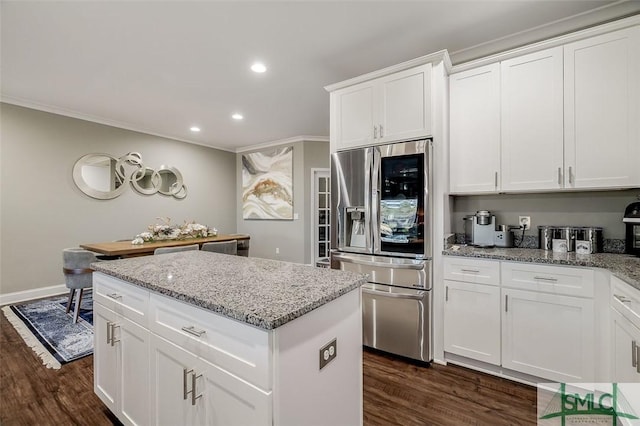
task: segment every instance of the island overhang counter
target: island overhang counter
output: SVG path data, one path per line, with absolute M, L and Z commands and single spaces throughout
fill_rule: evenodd
M 246 258 L 206 252 L 193 251 L 94 263 L 94 391 L 124 424 L 193 424 L 312 425 L 329 424 L 362 425 L 362 366 L 360 286 L 366 282 L 366 275 L 257 258 Z

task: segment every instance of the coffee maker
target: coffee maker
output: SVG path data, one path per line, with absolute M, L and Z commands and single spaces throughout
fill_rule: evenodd
M 625 210 L 623 221 L 626 226 L 625 251 L 626 253 L 635 255 L 640 257 L 640 202 L 635 202 L 628 205 Z
M 491 247 L 495 246 L 494 238 L 496 229 L 495 224 L 495 216 L 486 210 L 480 210 L 474 215 L 465 216 L 465 239 L 467 243 L 477 247 Z

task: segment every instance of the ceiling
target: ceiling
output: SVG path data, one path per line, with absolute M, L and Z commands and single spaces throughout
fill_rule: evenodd
M 450 52 L 454 63 L 630 14 L 640 13 L 640 1 L 397 1 L 206 1 L 194 2 L 174 1 L 45 2 L 1 1 L 1 101 L 231 151 L 301 136 L 329 137 L 329 96 L 324 86 L 444 49 Z M 258 59 L 269 68 L 262 74 L 253 73 L 249 66 Z M 240 121 L 230 118 L 237 111 L 245 117 Z M 188 130 L 194 125 L 202 128 L 198 134 Z

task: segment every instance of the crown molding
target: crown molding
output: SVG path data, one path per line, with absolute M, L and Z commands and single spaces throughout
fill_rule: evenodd
M 601 15 L 594 15 L 591 11 L 562 20 L 554 22 L 469 48 L 451 53 L 452 58 L 457 61 L 466 56 L 477 58 L 454 65 L 450 73 L 456 73 L 545 49 L 558 46 L 591 37 L 626 28 L 640 24 L 640 1 L 628 2 L 615 2 L 614 5 L 625 6 L 630 10 L 635 11 L 634 15 L 618 19 L 602 24 L 603 20 L 592 23 L 598 17 L 602 18 L 604 12 L 613 12 L 613 10 L 606 6 L 599 9 Z M 565 34 L 555 37 L 543 37 L 544 33 Z M 583 29 L 570 32 L 565 31 L 568 28 L 579 26 Z M 584 23 L 589 21 L 592 25 L 577 25 L 578 21 Z M 507 46 L 520 46 L 510 49 L 503 49 Z M 534 43 L 530 40 L 539 40 Z M 564 32 L 561 28 L 565 28 Z
M 436 63 L 443 62 L 448 73 L 452 66 L 448 51 L 446 50 L 442 50 L 437 52 L 423 56 L 388 67 L 362 75 L 340 82 L 329 85 L 324 87 L 326 91 L 330 92 L 357 84 L 402 71 L 429 63 Z
M 316 136 L 302 135 L 289 138 L 267 142 L 238 148 L 234 151 L 237 153 L 240 153 L 273 147 L 282 145 L 299 143 L 302 142 L 319 142 L 328 143 L 330 138 L 322 136 Z
M 230 152 L 234 152 L 234 148 L 227 148 L 210 145 L 200 142 L 155 132 L 127 123 L 120 122 L 90 115 L 71 110 L 32 101 L 16 97 L 9 96 L 4 94 L 0 94 L 0 102 L 67 117 L 95 123 L 108 126 L 136 132 L 168 139 L 192 144 L 214 149 Z

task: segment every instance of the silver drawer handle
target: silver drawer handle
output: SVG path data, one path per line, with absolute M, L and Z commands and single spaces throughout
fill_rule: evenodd
M 478 273 L 480 272 L 479 270 L 467 269 L 461 269 L 462 272 L 474 273 Z
M 535 280 L 539 280 L 553 282 L 557 282 L 558 280 L 559 279 L 548 277 L 533 276 Z
M 110 293 L 112 294 L 107 294 L 107 296 L 113 299 L 117 299 L 122 297 L 123 296 L 116 293 Z
M 632 343 L 632 367 L 636 367 L 638 370 L 638 345 L 637 345 L 635 340 L 634 340 L 630 343 Z
M 195 326 L 191 326 L 187 327 L 186 326 L 182 327 L 182 330 L 188 333 L 197 337 L 202 337 L 202 335 L 206 333 L 206 330 L 197 330 L 196 331 Z
M 620 295 L 615 295 L 614 293 L 614 297 L 620 301 L 622 303 L 631 303 L 632 301 L 632 300 L 624 296 Z

